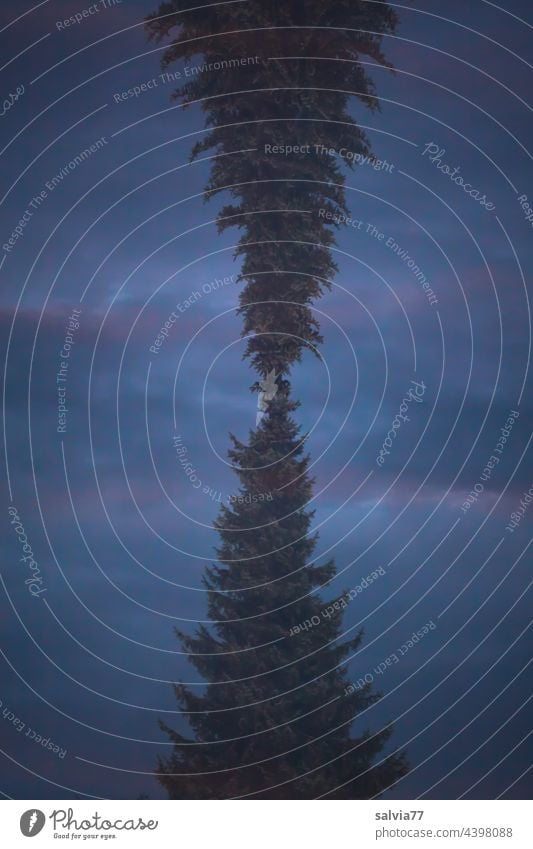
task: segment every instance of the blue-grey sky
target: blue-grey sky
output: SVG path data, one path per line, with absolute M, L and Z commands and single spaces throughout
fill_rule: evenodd
M 210 162 L 188 163 L 192 144 L 203 137 L 204 117 L 196 106 L 184 111 L 169 99 L 174 86 L 160 77 L 160 48 L 145 41 L 141 20 L 157 5 L 147 0 L 127 0 L 66 27 L 57 25 L 90 5 L 60 0 L 31 5 L 7 0 L 0 11 L 3 92 L 2 139 L 1 338 L 5 377 L 4 504 L 1 631 L 2 793 L 13 798 L 164 797 L 152 775 L 157 754 L 169 748 L 156 719 L 182 724 L 169 683 L 178 679 L 201 683 L 173 636 L 173 624 L 187 630 L 207 615 L 200 575 L 214 557 L 216 502 L 237 489 L 227 459 L 228 431 L 245 440 L 255 421 L 254 375 L 243 358 L 237 302 L 235 230 L 218 235 L 214 222 L 225 196 L 203 203 Z M 383 46 L 397 73 L 371 67 L 383 108 L 373 115 L 355 98 L 351 108 L 387 169 L 360 165 L 346 174 L 349 212 L 359 224 L 339 226 L 334 286 L 316 306 L 324 339 L 319 360 L 308 353 L 292 375 L 315 477 L 314 526 L 320 533 L 315 559 L 334 556 L 339 575 L 329 593 L 354 586 L 379 565 L 387 572 L 352 603 L 345 614 L 346 630 L 364 624 L 365 639 L 349 666 L 350 681 L 370 673 L 430 620 L 437 626 L 375 681 L 385 696 L 365 717 L 372 729 L 394 720 L 393 746 L 407 747 L 412 770 L 388 795 L 392 798 L 524 798 L 531 791 L 529 586 L 532 507 L 519 505 L 533 483 L 531 448 L 530 302 L 532 176 L 530 142 L 531 9 L 526 1 L 452 3 L 430 0 L 400 5 L 401 27 Z M 9 506 L 16 509 L 47 591 L 32 597 Z M 413 380 L 425 387 L 421 400 L 412 401 L 382 466 L 375 461 Z M 194 489 L 180 466 L 172 441 L 180 433 L 202 488 Z M 486 204 L 466 193 L 439 164 L 458 171 Z M 65 433 L 58 433 L 58 385 L 66 389 Z M 493 456 L 496 461 L 468 510 L 462 508 Z M 150 350 L 173 310 L 180 315 L 155 353 Z M 72 333 L 68 360 L 61 356 L 73 310 L 81 310 Z M 36 743 L 28 728 L 60 747 L 59 754 Z M 500 452 L 494 452 L 510 416 L 513 423 Z M 425 276 L 435 297 L 431 303 L 416 270 Z M 96 148 L 77 165 L 75 158 L 93 144 Z M 279 144 L 290 144 L 280 125 Z M 55 379 L 64 361 L 65 382 Z

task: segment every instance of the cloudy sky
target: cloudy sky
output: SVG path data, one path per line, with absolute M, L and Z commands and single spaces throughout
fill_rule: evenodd
M 31 4 L 6 0 L 0 12 L 3 59 L 1 311 L 5 404 L 0 704 L 3 794 L 15 798 L 164 797 L 152 774 L 156 758 L 169 744 L 156 725 L 159 717 L 184 729 L 169 683 L 178 679 L 201 683 L 173 636 L 174 624 L 188 631 L 207 616 L 201 576 L 217 541 L 211 527 L 219 502 L 235 490 L 235 478 L 227 461 L 228 431 L 245 440 L 255 421 L 254 376 L 242 356 L 233 253 L 237 232 L 217 234 L 214 220 L 226 197 L 203 202 L 210 162 L 188 163 L 191 146 L 204 132 L 203 115 L 195 106 L 185 112 L 169 99 L 174 86 L 160 77 L 161 49 L 145 40 L 141 19 L 156 7 L 147 0 L 125 0 L 65 27 L 64 20 L 90 6 L 63 0 Z M 307 354 L 292 378 L 315 475 L 317 559 L 334 556 L 339 574 L 334 590 L 353 586 L 380 565 L 386 573 L 346 611 L 345 630 L 363 625 L 366 639 L 348 667 L 351 681 L 371 672 L 428 622 L 437 626 L 376 681 L 385 696 L 368 714 L 371 728 L 394 720 L 394 745 L 408 750 L 412 771 L 391 791 L 390 798 L 525 798 L 530 792 L 530 541 L 533 510 L 523 498 L 533 484 L 531 449 L 530 307 L 526 288 L 533 264 L 527 202 L 533 207 L 530 106 L 531 12 L 527 0 L 452 3 L 429 0 L 400 5 L 401 27 L 383 46 L 397 73 L 372 68 L 383 109 L 372 115 L 356 100 L 351 108 L 388 167 L 378 171 L 364 164 L 347 173 L 347 199 L 357 226 L 339 226 L 335 254 L 339 270 L 331 290 L 316 306 L 324 338 L 320 359 Z M 375 461 L 413 381 L 422 387 L 381 466 Z M 193 489 L 177 459 L 173 440 L 180 433 L 203 489 Z M 23 529 L 43 582 L 29 585 L 16 528 Z M 173 310 L 180 314 L 159 347 L 154 343 Z M 65 388 L 66 416 L 58 420 L 58 387 Z M 475 196 L 450 177 L 456 168 Z M 424 274 L 435 297 L 430 300 L 419 275 Z

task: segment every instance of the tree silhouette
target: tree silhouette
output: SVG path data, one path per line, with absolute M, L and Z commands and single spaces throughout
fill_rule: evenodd
M 163 69 L 180 59 L 185 60 L 184 82 L 173 95 L 183 104 L 200 103 L 206 117 L 207 135 L 193 148 L 192 159 L 208 151 L 216 154 L 206 192 L 207 198 L 225 190 L 234 198 L 218 215 L 219 231 L 236 225 L 242 232 L 235 256 L 242 258 L 240 308 L 243 318 L 243 335 L 249 335 L 245 354 L 260 374 L 284 374 L 300 359 L 303 347 L 313 350 L 321 340 L 318 324 L 309 306 L 327 289 L 336 268 L 330 249 L 335 241 L 332 229 L 347 212 L 342 161 L 353 168 L 358 156 L 371 156 L 369 139 L 347 110 L 353 94 L 371 110 L 380 108 L 373 83 L 360 60 L 364 55 L 376 65 L 389 66 L 381 50 L 381 36 L 394 30 L 397 18 L 387 3 L 369 3 L 362 0 L 298 0 L 291 2 L 261 0 L 205 6 L 187 11 L 188 2 L 164 3 L 147 21 L 148 35 L 158 42 L 170 36 L 172 40 L 162 57 Z M 280 146 L 296 148 L 291 154 L 275 152 Z
M 342 162 L 353 165 L 357 155 L 371 156 L 368 139 L 347 110 L 352 94 L 372 109 L 378 108 L 374 87 L 359 58 L 364 55 L 388 68 L 381 50 L 382 35 L 393 32 L 397 18 L 386 3 L 312 1 L 279 3 L 253 0 L 186 11 L 182 2 L 165 3 L 146 21 L 150 38 L 172 39 L 162 58 L 163 67 L 184 58 L 186 82 L 174 94 L 185 106 L 198 101 L 206 114 L 207 134 L 193 149 L 192 157 L 209 150 L 215 153 L 206 198 L 225 190 L 233 200 L 218 213 L 218 230 L 236 225 L 242 232 L 235 254 L 242 259 L 240 306 L 247 343 L 245 354 L 259 377 L 253 388 L 261 393 L 261 416 L 246 445 L 233 437 L 229 455 L 242 486 L 230 505 L 222 507 L 215 526 L 220 538 L 216 564 L 205 571 L 210 627 L 200 626 L 194 636 L 176 632 L 190 660 L 207 683 L 201 695 L 181 684 L 175 686 L 176 697 L 194 733 L 190 739 L 161 722 L 173 745 L 171 756 L 159 759 L 158 776 L 171 798 L 213 799 L 252 796 L 259 798 L 366 798 L 382 792 L 407 771 L 404 754 L 381 755 L 392 730 L 367 731 L 362 713 L 380 697 L 368 687 L 348 686 L 346 662 L 359 646 L 363 634 L 342 641 L 342 605 L 323 602 L 318 592 L 335 578 L 334 562 L 317 565 L 312 559 L 318 537 L 310 532 L 314 512 L 306 508 L 314 487 L 294 413 L 299 405 L 290 398 L 289 374 L 305 348 L 314 351 L 322 336 L 311 309 L 337 269 L 332 257 L 333 229 L 347 212 Z

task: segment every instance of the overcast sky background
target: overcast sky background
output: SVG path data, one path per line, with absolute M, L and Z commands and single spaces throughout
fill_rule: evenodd
M 189 485 L 173 449 L 174 417 L 202 484 L 226 496 L 237 486 L 226 458 L 229 431 L 244 439 L 255 421 L 254 375 L 243 360 L 235 284 L 202 291 L 240 269 L 232 257 L 237 231 L 217 235 L 213 222 L 226 197 L 202 201 L 210 163 L 187 164 L 192 142 L 203 137 L 203 116 L 195 106 L 185 112 L 169 100 L 173 88 L 159 79 L 160 48 L 145 42 L 141 21 L 157 4 L 128 0 L 59 32 L 55 23 L 82 9 L 84 4 L 53 0 L 28 13 L 28 2 L 9 0 L 0 9 L 3 95 L 26 89 L 1 119 L 2 246 L 45 183 L 100 137 L 107 142 L 48 193 L 10 252 L 0 249 L 2 352 L 7 359 L 5 449 L 9 485 L 5 487 L 0 630 L 2 707 L 68 752 L 61 759 L 1 719 L 2 793 L 13 798 L 165 797 L 151 773 L 168 742 L 157 726 L 158 717 L 182 727 L 169 682 L 200 680 L 180 652 L 171 627 L 191 628 L 206 615 L 201 572 L 214 556 L 216 501 Z M 531 8 L 527 0 L 508 0 L 505 13 L 494 3 L 429 1 L 401 6 L 401 29 L 383 45 L 398 72 L 372 69 L 383 107 L 375 116 L 354 100 L 353 115 L 367 127 L 377 156 L 395 166 L 379 173 L 363 164 L 347 175 L 347 195 L 352 215 L 365 226 L 339 228 L 335 285 L 317 306 L 324 339 L 321 361 L 307 354 L 292 380 L 316 478 L 317 560 L 334 555 L 339 575 L 331 593 L 354 586 L 379 565 L 387 572 L 347 609 L 346 629 L 364 625 L 365 640 L 349 667 L 351 681 L 371 671 L 431 619 L 438 626 L 376 682 L 385 697 L 366 717 L 371 728 L 394 720 L 393 746 L 406 747 L 413 770 L 389 794 L 390 798 L 525 798 L 531 793 L 530 698 L 531 508 L 512 535 L 505 527 L 532 482 L 531 451 L 530 313 L 526 287 L 532 264 L 531 227 L 517 198 L 532 193 L 530 139 Z M 83 310 L 69 361 L 67 433 L 57 434 L 56 377 L 71 309 Z M 6 510 L 16 506 L 44 578 L 47 593 L 36 599 L 28 593 L 18 543 Z M 426 384 L 423 403 L 413 404 L 382 469 L 374 461 L 412 379 Z M 512 410 L 520 413 L 499 464 L 466 515 L 460 508 L 480 477 Z M 488 212 L 422 155 L 429 142 L 446 150 L 442 159 L 496 205 Z M 169 314 L 196 290 L 203 294 L 178 319 L 156 356 L 149 349 Z M 439 303 L 431 305 L 411 270 L 385 243 L 390 237 L 410 255 L 428 279 Z M 156 78 L 157 86 L 119 103 L 113 96 Z M 381 241 L 366 230 L 371 223 L 385 236 Z M 280 126 L 279 144 L 291 143 Z

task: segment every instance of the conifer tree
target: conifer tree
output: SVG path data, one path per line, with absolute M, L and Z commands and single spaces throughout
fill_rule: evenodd
M 274 369 L 279 376 L 300 360 L 303 347 L 314 349 L 321 340 L 318 324 L 309 307 L 329 285 L 336 268 L 330 248 L 335 243 L 331 225 L 347 213 L 342 162 L 352 167 L 359 156 L 370 156 L 370 142 L 347 108 L 353 94 L 371 110 L 379 109 L 374 84 L 360 60 L 389 67 L 381 49 L 382 35 L 394 31 L 397 17 L 388 4 L 353 0 L 254 0 L 213 4 L 189 10 L 190 2 L 165 2 L 147 21 L 148 35 L 157 42 L 168 37 L 172 39 L 162 58 L 162 68 L 184 59 L 183 84 L 173 94 L 183 104 L 200 103 L 206 116 L 207 134 L 193 149 L 192 158 L 208 151 L 216 154 L 206 197 L 228 190 L 233 199 L 218 215 L 219 231 L 236 225 L 242 232 L 236 255 L 242 259 L 240 306 L 243 317 L 243 334 L 250 334 L 245 353 L 262 376 Z
M 173 38 L 162 57 L 163 68 L 182 58 L 188 63 L 187 81 L 174 95 L 184 104 L 200 102 L 210 130 L 191 155 L 213 149 L 216 154 L 205 196 L 227 190 L 234 201 L 219 211 L 218 228 L 237 226 L 242 232 L 235 255 L 242 259 L 240 306 L 247 341 L 246 354 L 260 379 L 275 374 L 278 389 L 246 444 L 233 437 L 229 455 L 242 485 L 238 497 L 222 508 L 215 525 L 220 538 L 216 564 L 205 571 L 210 627 L 200 626 L 193 636 L 176 631 L 183 647 L 207 684 L 203 694 L 178 683 L 174 693 L 194 733 L 189 738 L 161 722 L 173 745 L 171 755 L 159 759 L 158 776 L 171 798 L 215 799 L 240 797 L 271 798 L 366 798 L 379 794 L 406 772 L 404 755 L 383 756 L 391 730 L 387 728 L 371 733 L 360 716 L 379 696 L 368 687 L 360 689 L 348 685 L 346 661 L 358 648 L 362 635 L 341 641 L 343 608 L 324 601 L 319 593 L 336 575 L 333 561 L 320 566 L 312 561 L 317 539 L 310 531 L 314 512 L 307 507 L 313 488 L 302 438 L 293 416 L 298 404 L 290 398 L 289 373 L 306 348 L 314 350 L 322 338 L 311 308 L 335 272 L 332 224 L 347 212 L 341 163 L 354 164 L 354 154 L 371 155 L 368 139 L 347 110 L 352 93 L 372 109 L 378 108 L 373 84 L 360 61 L 362 55 L 387 66 L 381 50 L 382 35 L 393 31 L 397 20 L 387 3 L 368 3 L 361 0 L 310 0 L 280 3 L 266 0 L 221 4 L 186 11 L 187 4 L 177 0 L 162 5 L 146 22 L 150 38 Z
M 394 755 L 373 764 L 391 734 L 388 728 L 372 734 L 362 722 L 357 738 L 351 735 L 353 720 L 379 697 L 369 686 L 359 689 L 348 683 L 345 661 L 360 646 L 361 632 L 350 640 L 338 641 L 347 593 L 340 595 L 337 605 L 324 602 L 316 590 L 328 584 L 335 576 L 335 564 L 314 565 L 312 558 L 317 538 L 309 532 L 313 513 L 305 507 L 311 496 L 313 482 L 307 473 L 308 459 L 291 414 L 297 405 L 288 399 L 286 381 L 269 407 L 269 412 L 245 445 L 232 436 L 233 448 L 228 452 L 242 482 L 238 496 L 221 509 L 216 525 L 222 543 L 217 550 L 218 564 L 208 569 L 204 578 L 211 627 L 200 626 L 193 637 L 177 630 L 177 634 L 193 665 L 209 683 L 201 695 L 178 683 L 175 688 L 177 699 L 195 734 L 190 740 L 161 722 L 174 745 L 172 755 L 159 761 L 159 777 L 171 798 L 217 799 L 253 795 L 257 798 L 315 798 L 329 792 L 331 798 L 368 798 L 384 790 L 406 771 L 403 755 Z

